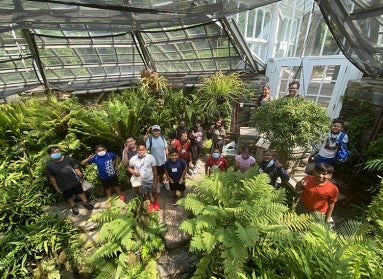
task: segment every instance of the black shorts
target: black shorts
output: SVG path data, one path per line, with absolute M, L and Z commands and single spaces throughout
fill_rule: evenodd
M 67 190 L 64 190 L 62 194 L 63 198 L 66 200 L 73 197 L 73 196 L 77 194 L 84 193 L 81 182 L 74 187 Z
M 177 182 L 173 183 L 169 183 L 170 187 L 170 190 L 173 191 L 185 191 L 186 189 L 185 182 L 181 183 L 181 184 Z
M 157 173 L 158 177 L 162 177 L 165 173 L 165 166 L 163 165 L 159 166 L 157 166 Z
M 102 184 L 104 188 L 105 189 L 112 188 L 110 187 L 115 187 L 119 186 L 119 181 L 117 176 L 114 176 L 114 177 L 107 179 L 100 179 Z

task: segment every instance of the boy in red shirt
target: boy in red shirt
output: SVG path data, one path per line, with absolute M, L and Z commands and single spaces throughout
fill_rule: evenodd
M 324 215 L 325 215 L 325 222 L 332 222 L 332 214 L 334 207 L 338 194 L 338 188 L 331 182 L 329 180 L 332 176 L 334 169 L 331 165 L 324 163 L 320 163 L 314 167 L 314 171 L 313 175 L 309 175 L 305 176 L 302 180 L 297 183 L 296 188 L 298 192 L 302 191 L 299 202 L 296 207 L 296 214 L 311 213 L 316 211 Z
M 210 176 L 211 172 L 218 169 L 221 171 L 226 171 L 228 168 L 228 164 L 227 160 L 223 157 L 222 158 L 221 153 L 219 149 L 218 148 L 214 148 L 212 153 L 211 156 L 208 157 L 205 164 L 205 174 Z

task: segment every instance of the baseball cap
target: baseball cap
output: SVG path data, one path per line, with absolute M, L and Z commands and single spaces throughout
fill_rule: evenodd
M 152 128 L 152 130 L 161 130 L 160 126 L 158 125 L 153 125 Z

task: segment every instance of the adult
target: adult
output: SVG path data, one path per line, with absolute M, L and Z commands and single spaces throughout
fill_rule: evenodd
M 256 164 L 256 159 L 252 156 L 250 154 L 249 149 L 247 146 L 243 146 L 241 149 L 241 154 L 235 156 L 235 160 L 234 171 L 238 171 L 245 172 Z
M 185 120 L 181 119 L 178 122 L 176 129 L 169 134 L 169 140 L 172 141 L 176 139 L 180 141 L 181 133 L 189 131 L 188 130 Z
M 60 148 L 57 146 L 50 146 L 47 151 L 51 158 L 46 167 L 46 173 L 52 186 L 53 186 L 57 193 L 60 193 L 66 201 L 70 207 L 74 215 L 78 215 L 79 211 L 77 206 L 72 196 L 77 195 L 81 199 L 83 207 L 89 210 L 93 210 L 93 205 L 90 204 L 83 190 L 81 183 L 83 176 L 80 170 L 78 165 L 72 157 L 62 155 Z
M 222 153 L 222 150 L 224 145 L 224 141 L 226 137 L 226 133 L 225 129 L 223 125 L 223 120 L 222 118 L 218 118 L 215 122 L 215 124 L 210 127 L 209 133 L 211 134 L 212 140 L 212 145 L 211 149 L 212 151 L 215 149 L 219 149 L 220 153 Z
M 100 144 L 95 147 L 95 153 L 90 155 L 89 157 L 81 161 L 81 165 L 85 166 L 88 164 L 94 164 L 97 166 L 98 172 L 99 177 L 102 184 L 107 197 L 110 198 L 112 195 L 112 188 L 114 188 L 120 199 L 124 202 L 126 201 L 126 196 L 121 192 L 119 180 L 117 175 L 118 163 L 118 159 L 117 155 L 113 152 L 108 152 L 104 144 Z
M 318 212 L 324 215 L 326 222 L 332 222 L 332 215 L 337 198 L 338 194 L 338 188 L 331 182 L 329 180 L 332 176 L 334 170 L 333 166 L 329 165 L 325 163 L 320 163 L 314 167 L 313 175 L 307 175 L 300 181 L 296 185 L 296 189 L 299 193 L 301 191 L 300 199 L 296 207 L 296 212 L 297 214 Z
M 157 168 L 156 161 L 155 157 L 147 153 L 146 143 L 140 143 L 137 147 L 137 154 L 132 157 L 129 161 L 129 167 L 128 169 L 130 174 L 140 181 L 139 192 L 144 195 L 145 200 L 150 202 L 148 209 L 149 213 L 160 210 L 160 207 L 158 201 L 158 196 L 157 192 L 159 185 L 158 186 L 159 178 L 157 172 Z M 151 199 L 152 196 L 153 202 Z
M 200 158 L 204 143 L 204 131 L 199 120 L 195 120 L 192 127 L 189 132 L 189 134 L 191 141 L 191 155 L 193 168 L 193 172 L 195 173 L 197 172 L 197 168 L 198 168 L 202 167 L 198 164 L 199 157 Z
M 343 132 L 343 120 L 337 118 L 332 121 L 330 128 L 330 132 L 326 136 L 324 140 L 319 148 L 318 155 L 315 164 L 324 163 L 331 165 L 335 165 L 335 159 L 336 153 L 340 147 L 347 149 L 348 138 L 347 134 Z
M 165 164 L 165 173 L 169 181 L 170 189 L 173 193 L 172 198 L 173 205 L 177 205 L 177 191 L 180 191 L 181 198 L 184 197 L 184 192 L 186 189 L 185 183 L 185 179 L 187 168 L 187 163 L 183 159 L 179 157 L 179 152 L 175 149 L 171 149 L 169 152 L 169 158 Z
M 297 98 L 301 98 L 300 94 L 299 96 L 299 91 L 300 85 L 299 81 L 293 80 L 295 81 L 290 82 L 289 84 L 288 93 L 289 94 L 284 97 Z
M 217 171 L 218 170 L 223 172 L 227 171 L 228 167 L 228 163 L 226 159 L 227 158 L 222 157 L 221 154 L 220 150 L 217 148 L 215 148 L 211 154 L 207 159 L 205 163 L 205 174 L 209 176 L 210 176 L 213 171 Z
M 258 98 L 256 104 L 256 108 L 260 107 L 261 106 L 266 102 L 268 102 L 272 100 L 273 99 L 270 94 L 270 87 L 268 85 L 264 85 L 263 87 L 262 85 L 262 93 Z
M 164 180 L 164 165 L 166 161 L 168 154 L 168 144 L 165 138 L 161 133 L 161 127 L 158 125 L 153 125 L 151 129 L 151 135 L 149 136 L 145 136 L 144 139 L 146 144 L 146 148 L 155 159 L 156 161 L 157 172 L 159 179 L 159 183 L 162 184 Z
M 180 138 L 180 140 L 176 139 L 172 142 L 172 146 L 178 153 L 179 157 L 185 161 L 187 165 L 187 171 L 189 175 L 192 175 L 193 173 L 190 168 L 191 158 L 191 142 L 188 138 L 188 133 L 185 131 L 181 133 Z
M 283 182 L 287 182 L 290 178 L 289 174 L 287 172 L 279 161 L 275 158 L 275 154 L 272 151 L 268 150 L 264 150 L 262 156 L 262 160 L 259 165 L 259 172 L 262 173 L 266 173 L 269 175 L 270 179 L 270 183 L 273 187 L 277 189 L 280 186 L 278 180 L 279 179 Z

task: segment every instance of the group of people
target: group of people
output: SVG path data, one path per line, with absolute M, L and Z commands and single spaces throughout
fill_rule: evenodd
M 296 207 L 296 212 L 299 214 L 303 213 L 318 212 L 324 215 L 327 222 L 333 222 L 332 214 L 338 195 L 338 188 L 330 181 L 334 172 L 334 165 L 336 162 L 336 155 L 339 149 L 347 150 L 347 146 L 348 138 L 347 134 L 343 132 L 343 121 L 339 118 L 333 120 L 329 132 L 320 145 L 316 157 L 313 171 L 311 172 L 296 184 L 296 190 L 300 193 L 300 197 Z M 262 87 L 262 94 L 257 98 L 256 106 L 259 107 L 272 100 L 270 93 L 270 87 L 266 85 Z M 302 98 L 299 94 L 300 82 L 294 80 L 289 85 L 288 93 L 284 98 Z
M 184 197 L 186 187 L 185 184 L 186 174 L 192 175 L 202 166 L 198 163 L 204 144 L 205 133 L 199 121 L 194 121 L 193 126 L 188 130 L 185 120 L 179 120 L 177 128 L 169 134 L 167 140 L 161 133 L 161 127 L 154 124 L 143 139 L 142 143 L 137 144 L 136 139 L 132 137 L 127 138 L 123 149 L 121 158 L 131 177 L 131 182 L 135 196 L 143 195 L 145 199 L 150 201 L 149 212 L 161 210 L 157 199 L 162 185 L 173 193 L 172 197 L 173 205 L 177 203 L 177 191 L 180 192 L 180 198 Z M 324 140 L 319 149 L 313 172 L 297 183 L 296 188 L 301 194 L 296 209 L 297 214 L 317 211 L 325 215 L 326 221 L 330 221 L 335 202 L 337 201 L 338 189 L 330 180 L 334 172 L 335 155 L 340 146 L 346 146 L 349 137 L 343 131 L 343 122 L 339 118 L 332 121 L 329 134 Z M 81 185 L 83 177 L 78 165 L 71 157 L 62 155 L 59 146 L 52 146 L 48 150 L 51 159 L 46 168 L 47 175 L 56 192 L 61 193 L 71 208 L 74 215 L 80 214 L 73 197 L 76 193 L 86 209 L 92 210 L 93 206 L 89 203 Z M 93 154 L 81 161 L 81 165 L 96 164 L 99 176 L 107 197 L 111 197 L 113 188 L 121 200 L 125 202 L 126 198 L 120 188 L 117 172 L 117 167 L 119 158 L 114 152 L 108 152 L 105 146 L 101 144 L 96 146 Z M 229 167 L 227 159 L 222 154 L 226 136 L 223 120 L 219 117 L 207 132 L 211 135 L 212 142 L 211 151 L 205 162 L 205 175 L 210 176 L 213 171 L 226 171 Z M 262 160 L 258 165 L 259 173 L 267 173 L 270 178 L 270 184 L 277 189 L 281 182 L 286 182 L 291 178 L 271 150 L 263 150 Z M 244 146 L 239 154 L 235 156 L 234 170 L 244 172 L 256 165 L 256 159 L 250 155 L 249 148 Z M 259 107 L 265 102 L 272 100 L 269 86 L 263 86 L 261 95 L 256 102 Z M 286 97 L 299 97 L 299 82 L 294 81 L 289 84 L 289 93 Z

